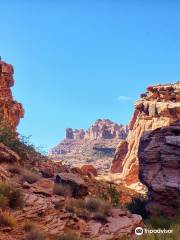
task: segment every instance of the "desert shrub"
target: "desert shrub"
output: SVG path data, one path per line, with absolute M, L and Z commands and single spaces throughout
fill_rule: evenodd
M 15 209 L 20 207 L 21 209 L 24 205 L 24 197 L 21 190 L 20 189 L 16 189 L 16 188 L 12 190 L 10 194 L 9 200 L 9 204 L 10 208 Z
M 11 227 L 15 226 L 16 222 L 16 220 L 14 216 L 9 212 L 0 210 L 0 226 L 4 226 Z
M 111 207 L 109 203 L 102 200 L 103 199 L 95 198 L 91 198 L 93 197 L 89 198 L 86 201 L 86 206 L 87 210 L 89 210 L 91 212 L 98 212 L 103 214 L 108 215 L 111 209 Z
M 115 186 L 110 185 L 110 186 L 108 190 L 108 194 L 110 194 L 111 202 L 112 205 L 114 206 L 118 206 L 120 203 L 119 199 L 120 201 L 120 193 L 116 190 Z
M 76 234 L 72 233 L 68 233 L 62 236 L 57 237 L 55 240 L 80 240 L 80 239 Z
M 145 219 L 145 224 L 149 226 L 153 226 L 151 227 L 155 229 L 160 228 L 164 228 L 169 229 L 172 225 L 180 223 L 180 217 L 175 217 L 169 218 L 166 216 L 154 216 L 156 217 L 151 217 L 146 220 Z
M 7 207 L 9 202 L 7 197 L 1 194 L 0 195 L 0 208 L 3 209 Z
M 47 238 L 45 234 L 45 233 L 40 230 L 36 229 L 32 229 L 32 231 L 31 229 L 25 239 L 26 240 L 46 240 Z
M 66 210 L 74 213 L 78 216 L 86 219 L 93 218 L 97 219 L 98 220 L 102 220 L 104 221 L 109 214 L 111 209 L 111 205 L 101 199 L 89 197 L 85 200 L 81 199 L 73 199 L 69 200 L 66 204 Z
M 41 177 L 40 174 L 39 174 L 34 171 L 26 169 L 24 169 L 22 173 L 23 180 L 28 182 L 28 183 L 32 184 L 38 181 L 40 178 Z
M 145 207 L 146 205 L 146 198 L 145 200 L 142 196 L 142 198 L 134 198 L 131 203 L 126 204 L 127 209 L 133 214 L 137 214 L 141 215 L 143 219 L 146 219 L 148 216 L 149 215 Z
M 23 206 L 24 202 L 24 198 L 23 194 L 21 190 L 15 187 L 9 185 L 5 183 L 1 183 L 0 186 L 0 205 L 3 209 L 4 206 L 4 208 L 8 206 L 13 209 L 17 208 L 21 208 Z
M 68 197 L 72 196 L 72 192 L 70 186 L 69 185 L 59 184 L 55 184 L 54 189 L 54 193 L 61 196 Z

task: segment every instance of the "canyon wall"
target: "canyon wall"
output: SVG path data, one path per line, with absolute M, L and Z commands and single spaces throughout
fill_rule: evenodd
M 138 175 L 139 169 L 138 155 L 138 151 L 140 139 L 144 132 L 150 131 L 158 128 L 164 126 L 168 126 L 176 121 L 180 118 L 180 84 L 178 81 L 177 83 L 152 86 L 147 88 L 147 92 L 141 95 L 141 99 L 135 103 L 135 110 L 131 121 L 129 125 L 129 133 L 127 139 L 127 143 L 128 147 L 124 148 L 125 143 L 117 149 L 111 168 L 112 173 L 118 172 L 118 169 L 121 174 L 123 179 L 128 186 L 139 181 Z M 127 151 L 125 155 L 125 151 Z M 117 170 L 116 166 L 118 166 Z
M 167 127 L 163 127 L 155 130 L 154 131 L 144 132 L 143 136 L 141 137 L 138 154 L 139 160 L 139 177 L 142 183 L 146 185 L 148 189 L 149 202 L 148 203 L 147 208 L 150 213 L 154 215 L 164 214 L 167 215 L 180 215 L 180 120 L 175 123 Z
M 14 84 L 13 73 L 14 73 L 13 66 L 2 61 L 0 61 L 0 119 L 1 123 L 4 122 L 6 126 L 10 127 L 12 129 L 10 130 L 16 131 L 16 128 L 20 120 L 24 115 L 24 111 L 22 105 L 14 100 L 12 95 L 11 88 Z

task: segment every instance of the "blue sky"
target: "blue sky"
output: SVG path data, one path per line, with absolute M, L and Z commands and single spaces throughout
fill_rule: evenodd
M 25 117 L 21 122 L 18 128 L 19 132 L 26 136 L 32 135 L 31 141 L 38 146 L 44 146 L 46 149 L 55 145 L 64 137 L 65 127 L 80 128 L 86 128 L 98 118 L 107 118 L 120 123 L 128 123 L 132 115 L 133 109 L 133 103 L 145 89 L 149 85 L 160 83 L 173 82 L 180 80 L 180 1 L 154 0 L 149 1 L 139 0 L 128 0 L 124 1 L 118 0 L 39 0 L 5 0 L 0 0 L 0 16 L 1 20 L 0 45 L 0 54 L 4 60 L 14 65 L 15 71 L 15 84 L 13 91 L 14 98 L 22 103 L 25 109 Z

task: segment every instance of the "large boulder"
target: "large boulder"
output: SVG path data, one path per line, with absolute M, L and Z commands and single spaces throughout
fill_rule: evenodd
M 163 127 L 153 131 L 145 133 L 142 137 L 140 142 L 139 149 L 139 176 L 141 181 L 148 187 L 149 193 L 149 202 L 146 208 L 153 214 L 161 214 L 163 213 L 167 215 L 180 215 L 180 120 L 178 122 L 168 127 Z
M 84 181 L 79 175 L 71 173 L 60 173 L 56 175 L 56 179 L 55 180 L 56 184 L 61 184 L 70 188 L 72 196 L 75 197 L 82 197 L 87 195 L 88 193 L 88 188 L 85 183 Z
M 81 168 L 82 173 L 85 175 L 91 176 L 95 176 L 96 178 L 97 174 L 98 176 L 96 168 L 93 166 L 89 164 L 90 165 L 86 164 L 88 165 L 83 165 Z

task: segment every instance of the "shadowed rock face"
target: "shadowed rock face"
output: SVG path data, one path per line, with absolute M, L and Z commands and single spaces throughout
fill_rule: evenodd
M 170 126 L 161 128 L 150 132 L 145 132 L 141 139 L 139 147 L 139 175 L 141 182 L 148 187 L 149 193 L 150 198 L 147 207 L 149 211 L 153 214 L 161 214 L 162 212 L 167 215 L 176 215 L 180 214 L 180 120 L 174 124 Z
M 173 84 L 169 84 L 152 86 L 147 88 L 147 92 L 141 95 L 141 99 L 135 103 L 135 110 L 131 121 L 129 125 L 130 130 L 127 138 L 128 148 L 127 153 L 125 157 L 120 154 L 125 152 L 120 149 L 119 147 L 111 166 L 112 172 L 116 172 L 115 164 L 118 165 L 123 178 L 125 182 L 129 185 L 135 183 L 139 180 L 138 177 L 138 171 L 139 166 L 138 161 L 138 150 L 140 139 L 144 132 L 156 129 L 163 126 L 168 126 L 176 121 L 180 118 L 180 83 Z M 123 149 L 125 147 L 122 145 Z
M 22 105 L 14 100 L 12 96 L 11 88 L 14 84 L 13 73 L 14 73 L 13 66 L 2 61 L 0 61 L 0 119 L 1 117 L 0 121 L 4 121 L 13 131 L 15 131 L 21 117 L 22 118 L 24 115 L 24 111 Z

